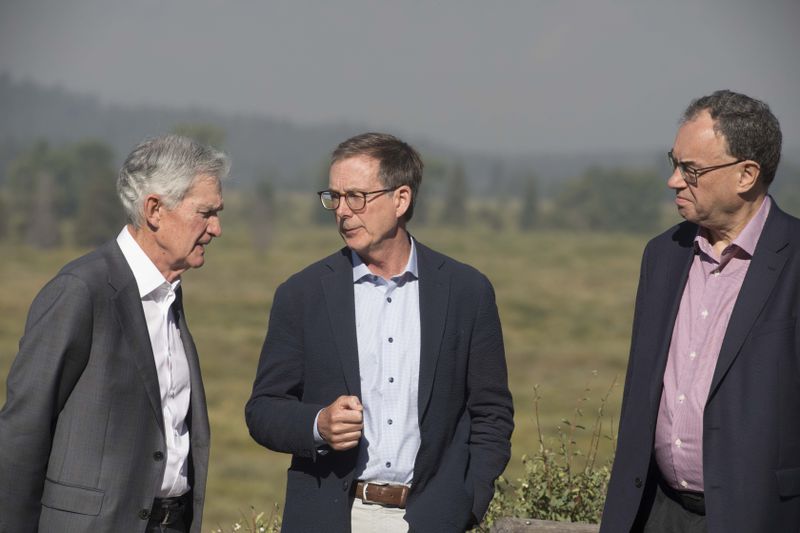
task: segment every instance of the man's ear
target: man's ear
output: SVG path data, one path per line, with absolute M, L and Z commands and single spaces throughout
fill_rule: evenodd
M 754 189 L 758 182 L 758 179 L 760 175 L 760 165 L 754 161 L 747 160 L 743 162 L 742 169 L 739 175 L 737 184 L 738 192 L 740 193 L 746 193 Z
M 163 206 L 159 196 L 151 194 L 144 199 L 143 210 L 144 219 L 151 228 L 156 229 L 160 226 L 161 210 Z
M 394 198 L 396 209 L 396 214 L 397 218 L 401 218 L 407 212 L 411 205 L 412 199 L 412 192 L 410 187 L 404 184 L 394 191 Z

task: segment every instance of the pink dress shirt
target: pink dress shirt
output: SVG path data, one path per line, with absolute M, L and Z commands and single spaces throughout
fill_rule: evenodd
M 655 456 L 662 475 L 666 482 L 676 490 L 704 492 L 703 463 L 703 412 L 720 351 L 730 317 L 771 206 L 771 199 L 767 196 L 758 211 L 732 243 L 718 256 L 709 241 L 707 229 L 700 228 L 694 242 L 695 252 L 680 304 L 673 331 L 664 378 L 655 436 Z

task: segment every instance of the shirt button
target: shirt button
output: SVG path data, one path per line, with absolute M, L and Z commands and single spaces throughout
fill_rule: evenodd
M 690 353 L 689 356 L 691 359 L 695 359 L 697 355 L 695 351 L 694 351 Z
M 394 378 L 393 377 L 389 377 L 388 379 L 389 383 L 393 383 L 394 382 Z
M 387 461 L 385 464 L 386 469 L 391 467 L 391 462 Z
M 675 444 L 679 449 L 682 445 L 682 441 L 680 439 L 676 439 L 675 442 Z
M 388 340 L 389 343 L 393 343 L 393 338 L 391 337 L 389 337 Z
M 636 477 L 634 481 L 634 483 L 637 488 L 641 488 L 643 484 L 642 479 L 638 477 Z
M 164 456 L 164 455 L 161 451 L 157 451 L 153 453 L 153 458 L 154 460 L 159 461 L 163 460 Z
M 680 483 L 681 486 L 685 488 L 688 487 L 688 482 L 684 481 L 686 480 L 681 480 Z
M 702 310 L 700 314 L 703 319 L 707 318 L 708 314 L 709 314 L 708 310 Z
M 686 395 L 682 394 L 680 395 L 679 395 L 677 399 L 678 399 L 679 403 L 683 403 L 685 400 L 685 396 Z
M 392 419 L 388 419 L 387 422 L 390 426 L 391 425 L 393 424 L 393 420 Z
M 139 518 L 143 520 L 148 520 L 150 516 L 150 510 L 146 509 L 141 509 L 138 514 Z
M 714 276 L 717 277 L 720 275 L 720 271 L 718 270 L 714 270 L 713 273 Z
M 387 297 L 386 300 L 389 304 L 390 303 L 392 302 L 392 298 L 391 297 Z

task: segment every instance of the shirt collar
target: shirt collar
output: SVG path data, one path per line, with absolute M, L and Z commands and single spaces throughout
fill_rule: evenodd
M 411 248 L 408 260 L 404 271 L 391 278 L 397 280 L 408 272 L 414 278 L 418 279 L 418 272 L 417 255 L 415 241 L 409 234 Z M 374 276 L 369 269 L 363 262 L 358 254 L 351 250 L 351 254 L 353 266 L 353 279 L 354 283 L 358 282 L 368 276 Z
M 164 295 L 171 289 L 176 292 L 180 284 L 180 277 L 170 284 L 143 250 L 130 233 L 126 225 L 119 234 L 116 240 L 128 264 L 132 271 L 138 287 L 140 298 L 144 298 L 162 288 L 166 289 Z M 158 297 L 158 294 L 154 294 L 153 297 Z
M 731 243 L 728 247 L 736 246 L 752 257 L 768 216 L 772 204 L 771 197 L 767 195 L 756 213 L 751 219 L 740 233 Z M 695 238 L 695 244 L 705 253 L 714 257 L 710 253 L 712 247 L 708 239 L 708 230 L 702 227 L 700 227 Z

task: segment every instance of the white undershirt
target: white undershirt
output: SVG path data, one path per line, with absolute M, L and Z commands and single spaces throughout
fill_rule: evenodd
M 188 363 L 174 314 L 171 310 L 181 279 L 169 283 L 133 238 L 125 226 L 117 237 L 117 242 L 136 279 L 145 317 L 158 378 L 165 433 L 166 450 L 165 454 L 166 466 L 164 476 L 157 497 L 173 497 L 182 495 L 189 491 L 188 477 L 189 431 L 186 422 L 191 393 Z

